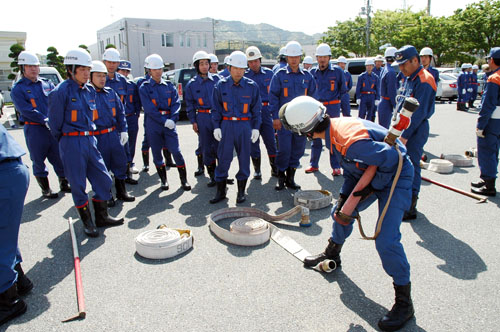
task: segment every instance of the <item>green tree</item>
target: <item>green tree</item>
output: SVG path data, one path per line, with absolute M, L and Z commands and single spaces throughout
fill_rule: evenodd
M 90 54 L 90 50 L 87 48 L 89 47 L 84 44 L 82 44 L 77 47 L 84 49 Z
M 13 60 L 10 65 L 12 69 L 13 73 L 8 74 L 8 79 L 11 80 L 15 79 L 16 75 L 15 73 L 19 72 L 18 57 L 21 52 L 25 50 L 25 49 L 21 44 L 15 43 L 17 44 L 13 44 L 10 48 L 10 52 L 8 56 L 13 59 Z
M 47 48 L 47 52 L 49 52 L 47 55 L 47 65 L 56 68 L 60 74 L 65 80 L 66 78 L 66 69 L 64 65 L 64 57 L 60 55 L 55 47 L 52 46 Z
M 352 20 L 348 20 L 343 22 L 337 21 L 335 26 L 329 27 L 325 37 L 322 37 L 321 41 L 330 45 L 332 49 L 332 57 L 337 57 L 342 55 L 347 56 L 351 53 L 353 53 L 357 56 L 365 55 L 366 49 L 365 39 L 366 41 L 365 33 L 366 19 L 359 16 Z
M 114 48 L 116 49 L 116 46 L 115 45 L 110 43 L 111 44 L 107 44 L 105 48 L 105 49 Z

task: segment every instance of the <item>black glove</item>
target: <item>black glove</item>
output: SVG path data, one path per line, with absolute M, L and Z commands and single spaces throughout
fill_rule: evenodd
M 361 196 L 361 200 L 363 200 L 367 198 L 368 196 L 374 192 L 374 188 L 370 185 L 372 184 L 368 184 L 366 187 L 359 191 L 353 192 L 353 196 L 359 197 L 360 196 Z
M 337 213 L 341 211 L 341 210 L 348 197 L 347 195 L 341 193 L 337 201 L 337 206 L 335 212 L 335 214 L 339 214 Z

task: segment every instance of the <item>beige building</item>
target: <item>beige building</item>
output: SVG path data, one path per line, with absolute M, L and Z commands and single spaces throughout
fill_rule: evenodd
M 8 93 L 8 89 L 12 82 L 6 77 L 11 73 L 11 69 L 10 65 L 12 61 L 12 58 L 9 58 L 10 48 L 13 44 L 18 43 L 25 47 L 25 45 L 27 34 L 24 32 L 0 31 L 0 89 L 6 101 L 10 101 L 10 94 Z

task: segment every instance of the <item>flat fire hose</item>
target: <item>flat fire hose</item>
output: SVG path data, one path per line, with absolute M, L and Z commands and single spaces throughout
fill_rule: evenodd
M 164 225 L 160 225 L 158 229 L 146 231 L 138 235 L 135 241 L 136 245 L 136 251 L 140 256 L 151 259 L 164 259 L 174 257 L 190 249 L 193 245 L 193 237 L 190 230 L 174 229 L 169 228 Z
M 332 201 L 332 195 L 330 191 L 324 190 L 300 190 L 294 194 L 294 205 L 299 205 L 304 206 L 312 210 L 321 209 L 330 205 Z
M 311 254 L 294 240 L 282 232 L 273 224 L 282 224 L 277 222 L 289 218 L 300 212 L 302 215 L 300 223 L 301 226 L 310 226 L 309 209 L 301 206 L 296 206 L 280 215 L 272 216 L 263 211 L 253 208 L 239 207 L 219 209 L 210 215 L 210 230 L 219 238 L 225 242 L 242 246 L 257 246 L 265 243 L 271 239 L 299 260 L 303 262 L 305 258 Z M 314 267 L 315 270 L 322 271 L 327 273 L 333 271 L 336 267 L 334 261 L 326 260 Z M 229 231 L 219 226 L 217 223 L 222 220 L 229 218 L 238 218 L 231 223 Z

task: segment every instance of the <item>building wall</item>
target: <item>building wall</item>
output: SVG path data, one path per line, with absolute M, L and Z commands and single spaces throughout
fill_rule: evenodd
M 11 85 L 12 81 L 7 79 L 8 75 L 11 73 L 11 69 L 10 65 L 12 61 L 8 56 L 10 52 L 10 48 L 13 44 L 18 43 L 25 46 L 26 38 L 26 33 L 22 32 L 0 31 L 0 89 L 6 101 L 10 101 L 10 94 L 8 93 L 8 89 Z
M 170 69 L 190 67 L 193 54 L 200 49 L 209 52 L 214 52 L 213 28 L 211 20 L 167 20 L 123 18 L 97 31 L 97 52 L 100 60 L 106 45 L 111 43 L 116 46 L 121 55 L 122 59 L 129 59 L 132 63 L 132 75 L 135 77 L 144 75 L 143 67 L 145 58 L 149 55 L 155 53 L 161 56 Z

